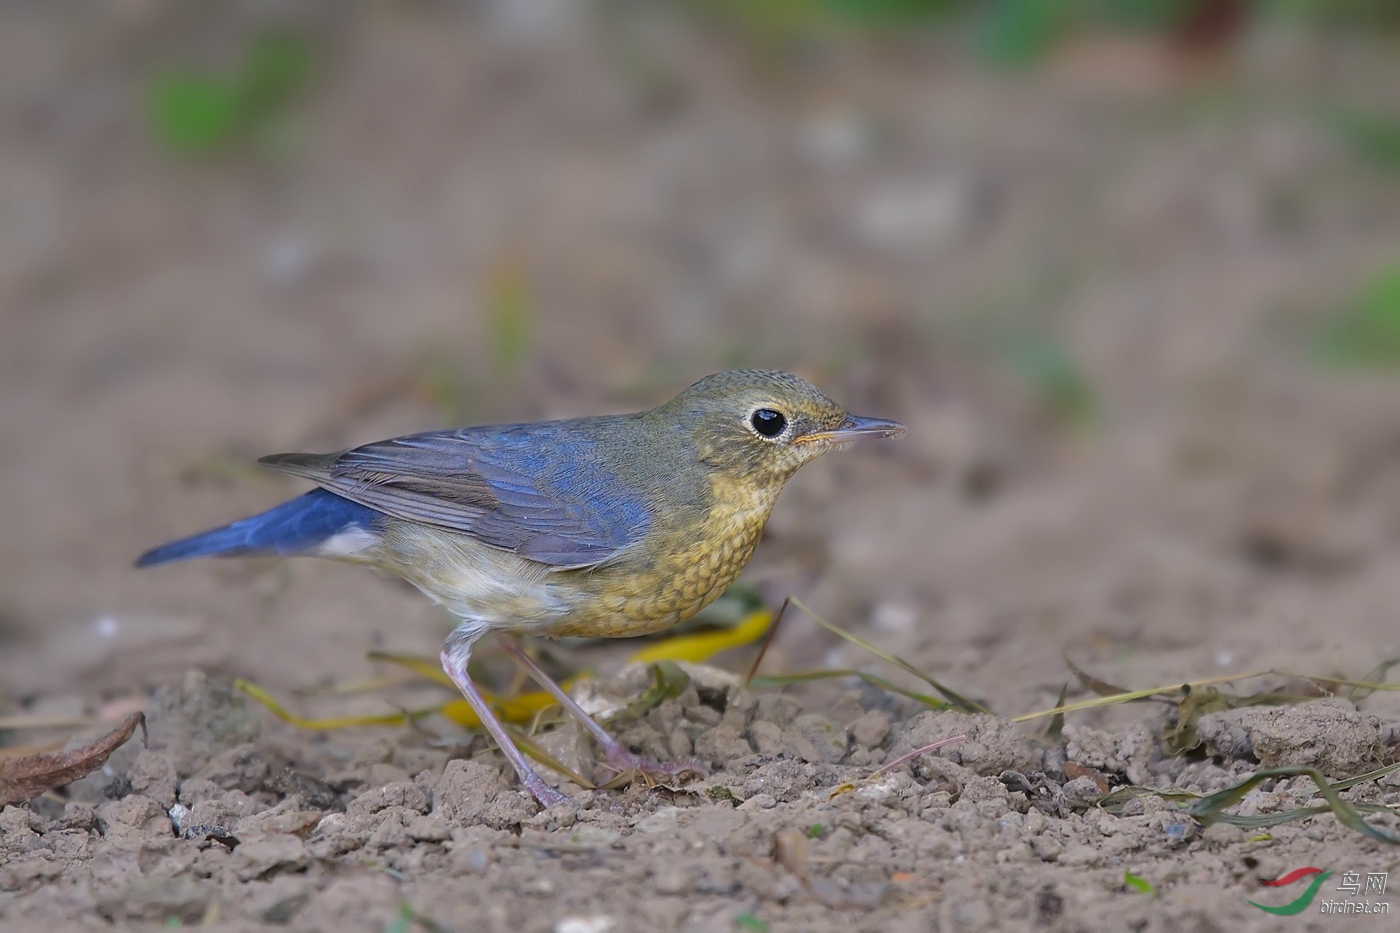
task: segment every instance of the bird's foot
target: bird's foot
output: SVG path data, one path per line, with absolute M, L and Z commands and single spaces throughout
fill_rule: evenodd
M 708 774 L 709 769 L 701 760 L 685 759 L 673 762 L 657 762 L 632 753 L 618 742 L 605 748 L 604 765 L 618 776 L 630 774 L 639 775 L 645 778 L 650 782 L 656 779 L 673 780 L 685 774 L 703 776 Z
M 545 809 L 569 802 L 569 798 L 561 792 L 547 784 L 532 770 L 528 775 L 521 774 L 522 783 L 533 798 Z

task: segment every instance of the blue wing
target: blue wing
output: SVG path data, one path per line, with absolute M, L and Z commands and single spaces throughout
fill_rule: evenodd
M 400 519 L 429 524 L 468 534 L 483 542 L 560 569 L 588 567 L 602 563 L 645 536 L 649 521 L 645 502 L 636 491 L 626 488 L 606 463 L 591 438 L 568 421 L 466 429 L 411 435 L 328 455 L 284 454 L 263 458 L 260 462 L 311 480 L 342 497 Z

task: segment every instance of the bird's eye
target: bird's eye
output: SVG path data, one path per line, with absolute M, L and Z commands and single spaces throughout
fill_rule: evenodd
M 774 438 L 781 434 L 787 425 L 787 419 L 783 414 L 775 410 L 766 408 L 760 408 L 751 415 L 750 422 L 755 431 L 765 438 Z

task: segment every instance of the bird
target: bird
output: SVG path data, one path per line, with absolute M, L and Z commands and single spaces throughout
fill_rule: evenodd
M 305 555 L 370 566 L 409 582 L 451 613 L 456 623 L 440 650 L 440 663 L 517 773 L 523 787 L 545 808 L 567 801 L 527 761 L 468 674 L 467 664 L 482 635 L 498 633 L 505 651 L 596 739 L 609 770 L 674 776 L 699 767 L 695 762 L 656 763 L 639 757 L 599 726 L 520 646 L 515 636 L 629 637 L 659 632 L 682 622 L 719 597 L 750 560 L 781 490 L 800 466 L 863 437 L 895 437 L 905 430 L 897 421 L 852 415 L 809 382 L 785 371 L 750 369 L 708 375 L 658 407 L 636 413 L 434 431 L 403 436 L 329 454 L 287 453 L 260 458 L 267 467 L 313 482 L 316 488 L 262 513 L 155 547 L 136 559 L 139 568 L 199 557 Z

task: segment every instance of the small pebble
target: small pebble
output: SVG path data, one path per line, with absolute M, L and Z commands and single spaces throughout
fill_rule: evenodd
M 588 917 L 573 917 L 563 918 L 556 922 L 553 927 L 554 933 L 608 933 L 616 928 L 616 921 L 608 915 Z
M 741 804 L 738 809 L 743 810 L 766 809 L 770 809 L 777 805 L 777 800 L 773 795 L 765 793 L 760 793 L 750 797 Z

